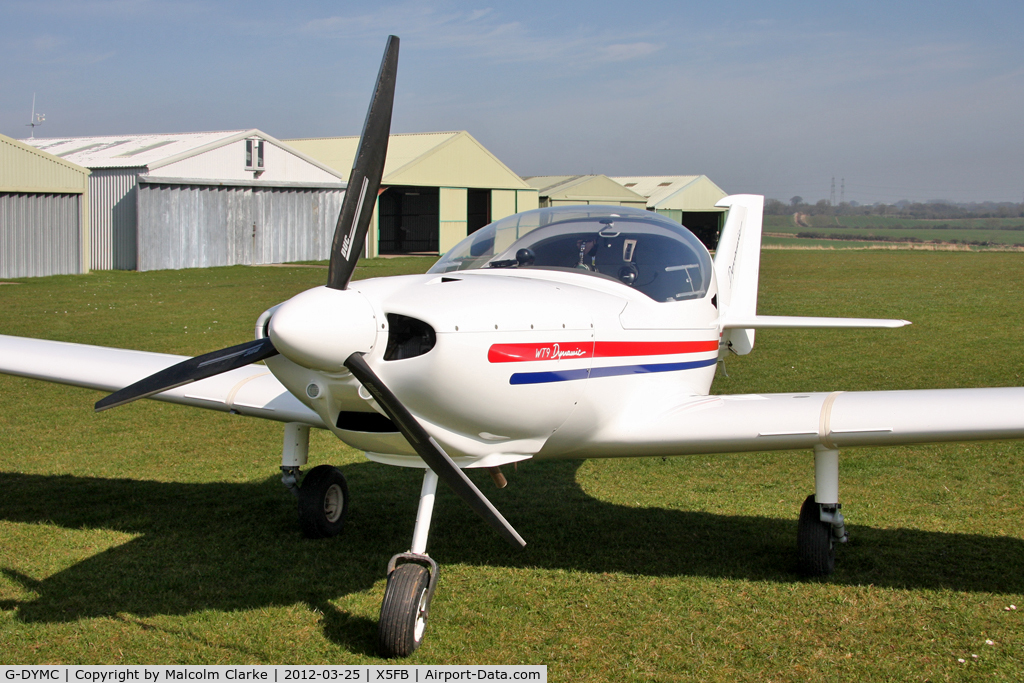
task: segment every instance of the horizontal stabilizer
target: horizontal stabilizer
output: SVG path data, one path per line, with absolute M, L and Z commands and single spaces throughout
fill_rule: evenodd
M 730 317 L 722 321 L 721 329 L 824 328 L 896 328 L 910 325 L 911 321 L 896 319 L 849 318 L 825 317 L 779 316 L 768 316 L 756 315 L 736 318 Z

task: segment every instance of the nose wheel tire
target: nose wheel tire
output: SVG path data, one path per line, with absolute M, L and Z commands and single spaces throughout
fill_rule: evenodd
M 429 572 L 425 567 L 412 563 L 400 565 L 389 575 L 380 614 L 378 634 L 378 648 L 381 655 L 387 658 L 400 658 L 409 656 L 419 647 L 424 635 L 429 604 Z
M 304 535 L 309 538 L 323 538 L 336 536 L 341 532 L 347 516 L 348 504 L 348 492 L 346 480 L 339 469 L 329 465 L 316 466 L 306 474 L 298 491 L 298 503 L 299 521 Z
M 833 573 L 835 566 L 835 551 L 831 524 L 820 520 L 820 508 L 812 493 L 804 502 L 800 510 L 797 539 L 798 560 L 800 572 L 808 577 L 826 576 Z

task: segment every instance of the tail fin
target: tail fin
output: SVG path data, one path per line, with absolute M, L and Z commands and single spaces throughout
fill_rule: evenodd
M 728 216 L 715 253 L 714 263 L 717 280 L 720 316 L 724 328 L 730 319 L 748 319 L 756 317 L 763 208 L 764 197 L 757 195 L 731 195 L 719 201 L 716 206 L 729 208 Z M 732 328 L 722 330 L 721 348 L 728 348 L 740 355 L 748 354 L 754 346 L 754 328 Z

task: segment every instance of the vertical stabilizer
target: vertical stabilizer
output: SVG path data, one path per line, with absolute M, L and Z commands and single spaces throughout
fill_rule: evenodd
M 720 317 L 723 329 L 730 319 L 751 319 L 756 315 L 763 208 L 764 197 L 757 195 L 731 195 L 719 201 L 715 206 L 728 208 L 728 216 L 717 247 L 714 260 L 718 289 Z M 740 355 L 747 354 L 752 350 L 754 342 L 754 329 L 742 328 L 738 329 L 725 329 L 722 335 L 722 349 L 727 348 Z

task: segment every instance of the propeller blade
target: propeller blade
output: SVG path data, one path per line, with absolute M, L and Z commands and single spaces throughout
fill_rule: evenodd
M 384 410 L 427 465 L 500 534 L 515 547 L 524 547 L 526 542 L 434 440 L 367 364 L 362 353 L 357 352 L 350 355 L 344 364 Z
M 364 124 L 358 149 L 349 178 L 332 245 L 327 286 L 334 289 L 346 289 L 362 251 L 370 221 L 372 217 L 383 173 L 389 138 L 399 50 L 399 38 L 393 35 L 388 38 L 375 89 Z
M 220 374 L 278 354 L 269 338 L 263 338 L 198 356 L 176 364 L 115 392 L 95 403 L 95 411 L 98 412 L 118 406 L 196 381 Z

